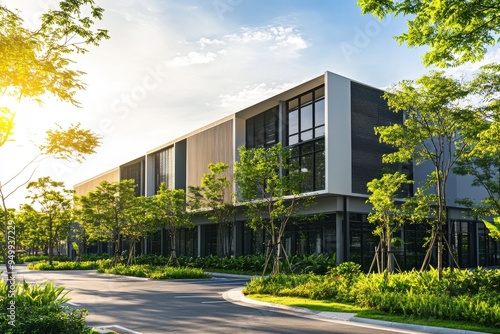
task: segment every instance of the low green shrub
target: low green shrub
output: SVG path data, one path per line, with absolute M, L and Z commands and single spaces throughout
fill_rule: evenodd
M 130 266 L 119 264 L 114 267 L 104 268 L 99 268 L 98 272 L 111 274 L 122 275 L 155 279 L 177 279 L 192 278 L 196 279 L 201 278 L 207 278 L 211 276 L 205 274 L 203 270 L 199 268 L 174 267 L 143 265 L 130 265 Z
M 9 295 L 8 286 L 3 280 L 0 283 L 0 306 L 2 310 L 9 310 L 9 307 L 15 307 L 15 312 L 0 312 L 0 332 L 11 334 L 23 334 L 27 333 L 40 334 L 44 333 L 51 334 L 72 334 L 91 333 L 91 328 L 87 327 L 85 323 L 85 318 L 88 314 L 88 311 L 84 309 L 73 309 L 64 305 L 69 299 L 63 287 L 55 287 L 52 283 L 30 284 L 25 282 L 21 283 L 16 283 L 13 295 Z
M 173 267 L 156 267 L 150 275 L 149 278 L 154 279 L 196 279 L 209 278 L 210 276 L 206 274 L 203 270 L 199 268 Z
M 351 263 L 343 263 L 331 269 L 327 275 L 306 274 L 294 275 L 276 275 L 269 277 L 254 278 L 246 286 L 243 292 L 247 294 L 266 294 L 280 296 L 292 296 L 352 303 L 361 307 L 368 307 L 392 314 L 403 315 L 425 318 L 432 318 L 457 321 L 466 321 L 486 326 L 500 327 L 500 270 L 485 270 L 480 268 L 476 270 L 444 270 L 442 279 L 438 280 L 437 271 L 433 269 L 423 272 L 414 271 L 395 274 L 391 275 L 387 273 L 364 275 L 360 272 L 358 265 Z
M 110 258 L 109 257 L 109 255 L 105 253 L 103 254 L 99 254 L 92 253 L 88 254 L 82 254 L 80 257 L 80 261 L 96 261 L 106 259 Z
M 22 255 L 24 256 L 20 256 L 20 260 L 24 261 L 25 262 L 47 261 L 48 261 L 49 256 L 45 255 Z M 67 262 L 72 260 L 68 257 L 63 255 L 54 255 L 53 257 L 53 261 L 63 262 Z
M 93 270 L 98 269 L 99 265 L 97 262 L 90 261 L 82 262 L 62 262 L 54 261 L 52 265 L 47 262 L 37 262 L 28 264 L 28 269 L 33 270 Z

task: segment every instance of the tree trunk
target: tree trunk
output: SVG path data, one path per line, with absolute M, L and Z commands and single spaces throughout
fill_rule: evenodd
M 393 264 L 391 256 L 392 254 L 391 235 L 389 230 L 387 230 L 386 233 L 387 254 L 387 271 L 392 274 L 394 271 Z
M 53 262 L 53 240 L 52 225 L 53 225 L 51 217 L 49 217 L 49 222 L 48 226 L 49 232 L 48 251 L 49 265 L 52 266 Z
M 442 278 L 443 266 L 443 250 L 442 245 L 443 247 L 443 243 L 442 236 L 443 238 L 442 231 L 442 224 L 438 222 L 437 235 L 437 260 L 438 274 L 438 278 L 439 282 Z
M 279 274 L 280 272 L 280 267 L 281 247 L 281 239 L 279 235 L 274 238 L 272 238 L 276 241 L 273 243 L 274 259 L 273 265 L 273 269 L 272 273 L 275 274 Z
M 171 235 L 171 253 L 170 258 L 167 264 L 167 267 L 173 261 L 176 267 L 180 267 L 180 264 L 177 257 L 176 250 L 176 232 L 172 232 Z
M 120 240 L 119 233 L 115 232 L 113 232 L 114 246 L 115 250 L 114 248 L 113 266 L 115 266 L 118 264 L 120 257 Z

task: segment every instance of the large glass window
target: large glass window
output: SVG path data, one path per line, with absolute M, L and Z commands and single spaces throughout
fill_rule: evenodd
M 279 119 L 278 114 L 278 108 L 277 106 L 246 120 L 246 147 L 247 149 L 263 147 L 268 148 L 274 146 L 278 141 L 278 124 Z
M 325 114 L 324 91 L 324 85 L 318 88 L 287 101 L 287 133 L 288 145 L 290 146 L 324 136 L 325 132 Z
M 174 188 L 174 151 L 173 147 L 171 147 L 155 153 L 155 192 L 158 191 L 159 187 L 162 182 L 165 183 L 167 188 Z
M 291 159 L 291 163 L 296 164 L 304 174 L 304 181 L 302 187 L 302 191 L 307 192 L 325 189 L 325 117 L 324 86 L 322 86 L 287 101 L 287 136 L 288 146 L 293 148 Z

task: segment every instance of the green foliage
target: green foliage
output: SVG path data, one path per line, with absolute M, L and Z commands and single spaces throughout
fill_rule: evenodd
M 71 199 L 74 191 L 64 188 L 64 183 L 52 180 L 50 177 L 41 177 L 35 181 L 29 182 L 27 186 L 28 194 L 27 198 L 31 200 L 31 204 L 39 206 L 37 220 L 32 222 L 37 225 L 29 227 L 37 230 L 38 234 L 43 234 L 46 240 L 46 244 L 48 249 L 49 263 L 52 263 L 54 244 L 59 241 L 66 240 L 69 236 L 69 228 L 72 221 L 72 203 Z
M 38 285 L 33 285 L 26 283 L 16 283 L 14 296 L 8 297 L 8 285 L 2 280 L 0 283 L 0 309 L 7 310 L 13 300 L 15 304 L 15 326 L 13 327 L 7 323 L 13 319 L 10 319 L 7 312 L 0 313 L 0 332 L 8 334 L 23 334 L 27 333 L 40 334 L 73 334 L 90 333 L 91 329 L 85 325 L 85 318 L 88 314 L 87 310 L 83 309 L 73 309 L 64 305 L 69 299 L 63 287 L 56 287 L 51 283 L 42 283 Z
M 9 138 L 12 133 L 14 126 L 14 124 L 15 112 L 11 111 L 9 108 L 0 106 L 0 147 L 2 147 Z
M 165 183 L 161 183 L 158 191 L 153 197 L 152 195 L 151 215 L 156 227 L 165 229 L 169 232 L 171 239 L 171 253 L 169 263 L 171 262 L 180 267 L 176 251 L 177 247 L 177 233 L 180 229 L 187 228 L 193 228 L 194 224 L 191 220 L 191 215 L 188 210 L 188 204 L 185 192 L 183 189 L 177 189 L 167 188 Z
M 183 279 L 190 278 L 197 279 L 210 277 L 209 275 L 205 274 L 203 270 L 198 268 L 174 267 L 143 265 L 124 265 L 120 264 L 110 268 L 100 268 L 98 272 L 111 274 L 150 278 L 151 279 Z
M 380 142 L 393 146 L 396 151 L 383 155 L 383 163 L 406 163 L 412 160 L 417 166 L 427 162 L 434 169 L 427 176 L 425 184 L 417 186 L 413 209 L 409 219 L 414 220 L 421 219 L 423 214 L 427 213 L 426 220 L 432 227 L 432 241 L 429 245 L 428 254 L 435 246 L 437 250 L 438 273 L 443 269 L 442 251 L 444 242 L 443 227 L 447 220 L 447 183 L 453 169 L 459 160 L 466 158 L 477 140 L 471 129 L 482 129 L 486 123 L 477 110 L 469 105 L 467 99 L 472 94 L 468 83 L 445 76 L 444 72 L 433 71 L 416 80 L 404 80 L 384 94 L 390 109 L 396 112 L 401 112 L 405 113 L 404 124 L 397 124 L 376 127 L 374 132 L 380 136 Z M 426 267 L 428 263 L 424 263 L 422 269 Z
M 90 261 L 68 262 L 61 262 L 53 261 L 52 265 L 46 262 L 28 263 L 28 269 L 33 270 L 94 270 L 99 268 L 99 264 L 94 261 Z
M 100 254 L 92 253 L 88 253 L 90 254 L 82 254 L 80 257 L 80 261 L 95 261 L 99 260 L 108 259 L 109 257 L 110 256 L 106 253 Z
M 106 30 L 92 28 L 95 20 L 101 20 L 104 10 L 100 7 L 96 6 L 93 0 L 74 1 L 70 0 L 59 1 L 59 9 L 49 10 L 41 16 L 39 26 L 27 28 L 20 14 L 10 10 L 5 5 L 0 5 L 0 42 L 2 53 L 2 61 L 0 65 L 0 92 L 17 98 L 28 97 L 41 103 L 40 96 L 47 94 L 52 95 L 63 101 L 68 101 L 75 105 L 79 105 L 75 98 L 75 93 L 85 87 L 80 78 L 84 72 L 73 69 L 73 62 L 67 55 L 74 53 L 86 53 L 85 45 L 98 45 L 101 40 L 109 38 Z
M 82 129 L 80 123 L 73 125 L 66 129 L 56 124 L 57 128 L 53 130 L 51 129 L 46 132 L 47 136 L 44 144 L 39 146 L 41 152 L 46 155 L 56 157 L 54 158 L 70 161 L 83 162 L 86 155 L 95 153 L 95 150 L 100 144 L 101 137 L 97 135 L 90 130 Z
M 297 255 L 289 257 L 293 273 L 309 273 L 324 274 L 332 268 L 336 266 L 336 258 L 335 254 L 332 255 L 320 254 L 318 255 L 307 255 L 301 256 Z
M 271 277 L 254 278 L 249 282 L 244 290 L 245 294 L 268 294 L 280 296 L 292 296 L 348 302 L 360 307 L 367 307 L 393 314 L 412 316 L 416 318 L 432 318 L 459 321 L 466 321 L 492 327 L 498 327 L 500 323 L 500 270 L 487 270 L 479 268 L 475 270 L 444 270 L 442 279 L 438 280 L 438 272 L 434 269 L 423 272 L 413 271 L 388 275 L 387 272 L 378 274 L 362 275 L 359 270 L 359 266 L 351 263 L 346 263 L 333 268 L 328 274 L 323 276 L 312 274 L 290 275 L 278 275 Z
M 358 0 L 358 4 L 364 14 L 370 13 L 380 18 L 390 15 L 398 16 L 403 14 L 407 20 L 408 31 L 394 38 L 401 44 L 405 43 L 410 47 L 416 47 L 426 45 L 430 48 L 423 57 L 423 64 L 428 65 L 434 64 L 441 67 L 454 66 L 471 61 L 477 61 L 482 59 L 488 47 L 497 44 L 500 27 L 499 21 L 500 13 L 500 7 L 497 0 L 463 1 L 458 3 L 453 0 L 382 0 Z
M 387 269 L 389 272 L 393 272 L 391 257 L 392 234 L 398 230 L 405 220 L 405 217 L 400 207 L 396 204 L 395 199 L 401 192 L 401 187 L 405 184 L 410 184 L 412 181 L 407 180 L 407 176 L 399 171 L 391 174 L 387 173 L 380 178 L 368 182 L 367 187 L 370 195 L 366 203 L 371 203 L 373 207 L 373 211 L 369 213 L 368 218 L 369 222 L 377 225 L 372 234 L 380 236 L 380 244 L 383 249 L 383 254 L 387 253 L 387 258 L 381 262 L 386 265 L 381 270 Z
M 493 220 L 493 222 L 488 222 L 490 221 L 483 220 L 483 222 L 489 231 L 489 235 L 494 239 L 500 240 L 500 217 L 495 217 Z
M 21 259 L 25 262 L 48 261 L 48 256 L 46 255 L 23 255 Z M 71 261 L 72 260 L 68 257 L 64 255 L 54 255 L 53 258 L 54 261 L 63 262 Z
M 208 164 L 209 173 L 205 173 L 201 180 L 201 186 L 197 187 L 189 186 L 189 192 L 191 197 L 190 206 L 195 210 L 199 210 L 211 220 L 218 224 L 218 239 L 226 242 L 218 242 L 218 256 L 228 256 L 231 252 L 230 248 L 232 237 L 232 228 L 235 217 L 236 209 L 233 203 L 233 198 L 234 194 L 230 192 L 231 182 L 229 179 L 228 164 L 221 162 L 216 164 Z
M 120 236 L 127 238 L 133 233 L 139 230 L 144 234 L 152 228 L 146 216 L 143 216 L 143 220 L 136 219 L 131 212 L 135 207 L 144 204 L 141 200 L 136 197 L 135 190 L 136 185 L 134 180 L 121 180 L 123 181 L 111 183 L 107 181 L 102 181 L 97 188 L 83 196 L 76 198 L 81 208 L 77 211 L 77 215 L 89 240 L 112 242 L 115 248 L 114 262 L 118 263 L 121 252 L 121 247 Z M 138 210 L 133 212 L 137 215 Z
M 244 146 L 239 148 L 239 160 L 235 164 L 235 178 L 239 192 L 236 199 L 245 205 L 246 216 L 250 219 L 249 226 L 255 229 L 264 229 L 269 241 L 266 254 L 266 262 L 272 262 L 271 274 L 279 273 L 285 267 L 279 265 L 282 252 L 282 239 L 287 225 L 291 217 L 295 216 L 300 210 L 312 204 L 313 196 L 306 196 L 301 193 L 301 185 L 304 180 L 304 176 L 299 167 L 290 160 L 291 150 L 287 148 L 283 148 L 281 142 L 269 148 L 255 148 L 247 150 Z M 264 274 L 268 266 L 264 266 Z

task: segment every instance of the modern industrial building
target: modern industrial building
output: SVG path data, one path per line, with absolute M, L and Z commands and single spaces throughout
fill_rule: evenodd
M 137 182 L 137 195 L 151 196 L 155 194 L 161 182 L 172 188 L 185 189 L 189 186 L 199 185 L 203 174 L 208 172 L 208 163 L 226 162 L 230 167 L 227 176 L 232 181 L 232 169 L 238 158 L 238 147 L 243 145 L 247 148 L 269 147 L 281 141 L 284 147 L 295 147 L 296 157 L 307 177 L 305 193 L 314 195 L 316 204 L 308 210 L 311 215 L 321 213 L 321 219 L 306 223 L 289 223 L 285 239 L 285 249 L 290 254 L 336 254 L 337 262 L 352 261 L 362 264 L 365 269 L 371 265 L 378 239 L 372 235 L 373 226 L 366 221 L 371 208 L 366 202 L 368 197 L 367 182 L 380 176 L 382 169 L 389 166 L 382 164 L 382 154 L 391 152 L 391 148 L 380 143 L 373 127 L 403 122 L 402 114 L 391 112 L 382 96 L 383 91 L 327 71 L 322 75 L 161 146 L 145 153 L 145 155 L 75 186 L 76 193 L 82 195 L 93 189 L 103 180 L 114 181 L 133 179 Z M 470 186 L 470 179 L 453 175 L 449 179 L 448 197 L 449 209 L 448 238 L 461 267 L 500 265 L 500 243 L 492 241 L 482 222 L 465 218 L 462 208 L 454 207 L 454 200 L 466 194 L 470 197 L 481 198 L 481 189 Z M 217 253 L 217 244 L 225 240 L 218 240 L 217 224 L 199 216 L 195 229 L 180 231 L 177 253 L 192 256 L 204 256 Z M 400 240 L 394 251 L 402 269 L 420 268 L 426 251 L 423 247 L 427 226 L 407 224 L 397 233 Z M 262 231 L 254 231 L 246 225 L 245 217 L 241 214 L 236 217 L 232 234 L 232 256 L 265 252 L 265 238 Z M 141 242 L 140 253 L 168 255 L 170 248 L 167 231 L 159 231 Z M 427 174 L 426 168 L 409 165 L 392 166 L 417 181 L 424 179 Z M 445 258 L 445 264 L 451 261 L 449 254 Z

